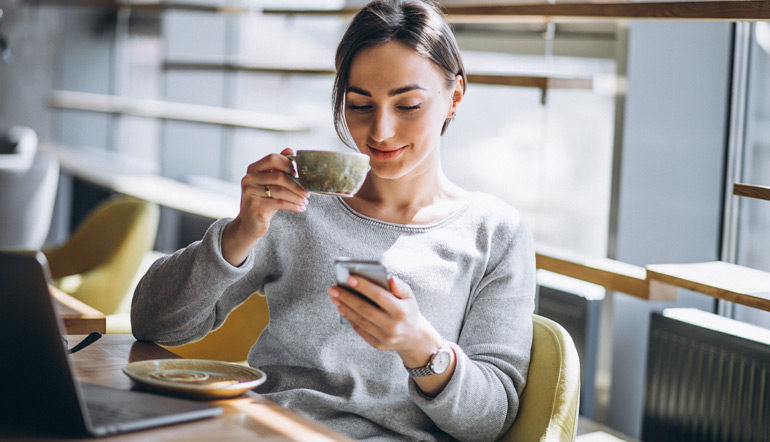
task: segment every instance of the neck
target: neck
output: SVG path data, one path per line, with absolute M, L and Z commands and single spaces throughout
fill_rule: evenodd
M 406 176 L 395 179 L 382 178 L 370 172 L 364 185 L 356 197 L 371 203 L 375 203 L 384 209 L 390 211 L 405 211 L 416 210 L 428 206 L 443 198 L 450 197 L 454 194 L 454 185 L 446 178 L 441 167 L 439 156 L 435 155 L 429 164 L 419 170 L 414 170 Z

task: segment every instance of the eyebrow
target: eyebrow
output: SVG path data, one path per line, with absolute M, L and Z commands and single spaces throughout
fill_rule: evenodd
M 427 89 L 417 84 L 411 84 L 405 86 L 394 89 L 388 91 L 388 96 L 393 96 L 405 93 L 414 90 L 420 90 L 427 91 Z M 352 86 L 346 88 L 348 93 L 352 92 L 369 97 L 372 97 L 371 93 L 365 90 Z

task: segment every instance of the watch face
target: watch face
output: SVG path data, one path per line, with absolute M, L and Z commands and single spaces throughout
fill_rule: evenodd
M 451 356 L 448 350 L 440 350 L 434 357 L 431 362 L 430 368 L 433 372 L 437 374 L 441 374 L 445 372 L 449 367 L 451 360 Z

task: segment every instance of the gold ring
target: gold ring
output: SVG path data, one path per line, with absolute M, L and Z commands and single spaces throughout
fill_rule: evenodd
M 270 199 L 272 198 L 270 187 L 269 185 L 266 185 L 264 186 L 265 190 L 265 194 L 264 192 L 265 198 Z

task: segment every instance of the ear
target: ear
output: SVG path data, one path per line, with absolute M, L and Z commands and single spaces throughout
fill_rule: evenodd
M 447 115 L 447 119 L 450 119 L 454 117 L 458 111 L 459 105 L 463 98 L 464 93 L 463 90 L 463 79 L 461 75 L 456 75 L 454 84 L 453 89 L 451 92 L 451 105 Z

